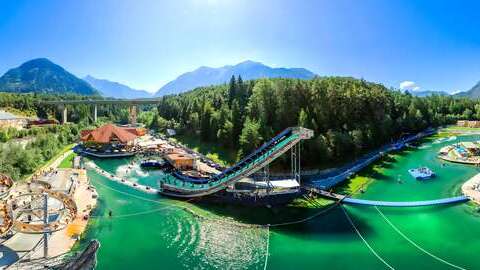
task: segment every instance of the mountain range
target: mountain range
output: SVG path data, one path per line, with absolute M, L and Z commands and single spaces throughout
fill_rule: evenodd
M 245 61 L 235 65 L 229 65 L 217 68 L 207 67 L 201 67 L 193 71 L 185 73 L 181 75 L 161 88 L 154 94 L 141 90 L 134 89 L 126 85 L 104 79 L 99 79 L 89 75 L 81 79 L 70 73 L 60 66 L 45 58 L 38 58 L 26 62 L 16 68 L 8 70 L 0 79 L 0 91 L 24 93 L 28 92 L 47 93 L 73 93 L 83 95 L 92 95 L 99 94 L 106 97 L 125 98 L 133 99 L 138 98 L 147 98 L 158 97 L 170 94 L 176 94 L 191 90 L 197 87 L 215 85 L 227 83 L 233 75 L 240 76 L 245 80 L 261 78 L 289 78 L 308 79 L 312 78 L 316 75 L 307 69 L 299 68 L 273 68 L 258 62 L 250 61 Z
M 461 92 L 454 95 L 454 96 L 461 97 L 467 97 L 469 98 L 476 99 L 480 98 L 480 81 L 469 90 L 465 92 Z
M 191 90 L 197 87 L 215 85 L 226 83 L 230 80 L 233 75 L 237 76 L 241 76 L 243 80 L 248 80 L 262 78 L 286 78 L 309 79 L 313 78 L 315 74 L 308 70 L 303 68 L 273 68 L 258 62 L 250 61 L 245 61 L 235 65 L 228 65 L 217 68 L 207 67 L 203 66 L 193 71 L 182 74 L 174 80 L 168 83 L 162 87 L 155 93 L 155 97 L 166 95 L 175 94 Z
M 440 91 L 426 90 L 421 90 L 419 91 L 411 91 L 410 94 L 411 94 L 418 97 L 425 97 L 435 95 L 446 96 L 450 95 L 450 94 L 444 91 Z
M 9 92 L 25 93 L 29 92 L 62 94 L 67 93 L 73 93 L 83 95 L 101 95 L 107 97 L 130 99 L 159 97 L 165 95 L 176 94 L 191 90 L 197 87 L 215 85 L 227 83 L 232 76 L 241 76 L 243 80 L 248 80 L 262 78 L 287 78 L 310 79 L 317 75 L 305 68 L 273 68 L 258 62 L 250 61 L 245 61 L 235 65 L 228 65 L 217 68 L 203 66 L 193 71 L 185 73 L 165 85 L 153 94 L 143 90 L 138 90 L 123 84 L 103 79 L 99 79 L 89 75 L 81 79 L 77 77 L 60 66 L 45 58 L 38 58 L 26 62 L 18 67 L 8 70 L 0 79 L 0 91 Z M 480 81 L 468 91 L 453 94 L 456 97 L 480 98 Z M 435 94 L 440 95 L 450 95 L 441 91 L 411 91 L 412 95 L 423 97 Z
M 123 84 L 111 81 L 104 79 L 97 79 L 90 75 L 88 75 L 82 79 L 87 82 L 93 87 L 99 91 L 102 96 L 109 97 L 126 99 L 147 98 L 151 98 L 152 94 L 144 90 L 139 90 L 131 88 Z
M 65 69 L 45 58 L 38 58 L 26 62 L 18 67 L 8 70 L 0 79 L 0 91 L 9 92 L 26 93 L 26 92 L 49 93 L 56 93 L 61 94 L 68 93 L 72 93 L 84 95 L 93 95 L 98 93 L 91 85 L 65 70 Z

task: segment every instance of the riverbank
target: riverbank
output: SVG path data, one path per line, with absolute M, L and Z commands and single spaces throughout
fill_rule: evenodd
M 466 196 L 471 199 L 471 201 L 475 203 L 480 205 L 480 173 L 471 178 L 466 182 L 462 185 L 462 193 Z
M 367 167 L 373 163 L 386 155 L 387 153 L 400 150 L 404 148 L 406 144 L 432 135 L 436 133 L 436 130 L 432 129 L 427 130 L 392 143 L 384 146 L 378 149 L 367 154 L 353 162 L 342 167 L 337 170 L 326 175 L 318 176 L 312 176 L 312 179 L 310 179 L 310 183 L 313 187 L 325 190 L 329 189 L 339 184 L 357 173 Z

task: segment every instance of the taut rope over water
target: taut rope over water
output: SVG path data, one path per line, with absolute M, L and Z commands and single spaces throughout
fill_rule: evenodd
M 362 235 L 356 226 L 353 221 L 348 214 L 344 207 L 341 207 L 347 219 L 357 234 L 368 248 L 381 262 L 386 265 L 388 269 L 395 270 L 395 268 L 394 268 L 389 264 L 373 249 Z
M 443 259 L 442 259 L 426 250 L 409 238 L 396 227 L 383 213 L 376 205 L 375 208 L 388 224 L 398 233 L 405 239 L 410 243 L 421 251 L 435 259 L 454 268 L 462 270 L 466 270 L 465 268 L 458 266 L 447 261 Z

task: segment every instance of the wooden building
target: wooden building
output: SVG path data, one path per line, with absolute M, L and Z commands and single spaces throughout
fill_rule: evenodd
M 196 163 L 195 158 L 191 155 L 184 153 L 173 153 L 165 155 L 166 160 L 174 167 L 177 169 L 183 169 L 181 170 L 190 169 L 194 169 Z

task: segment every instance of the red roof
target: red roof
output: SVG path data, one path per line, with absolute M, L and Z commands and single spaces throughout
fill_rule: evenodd
M 126 143 L 135 140 L 137 136 L 125 128 L 118 127 L 112 124 L 108 124 L 94 130 L 85 130 L 81 132 L 81 137 L 82 141 L 91 141 L 99 143 L 109 143 L 114 140 L 117 140 L 123 143 Z

